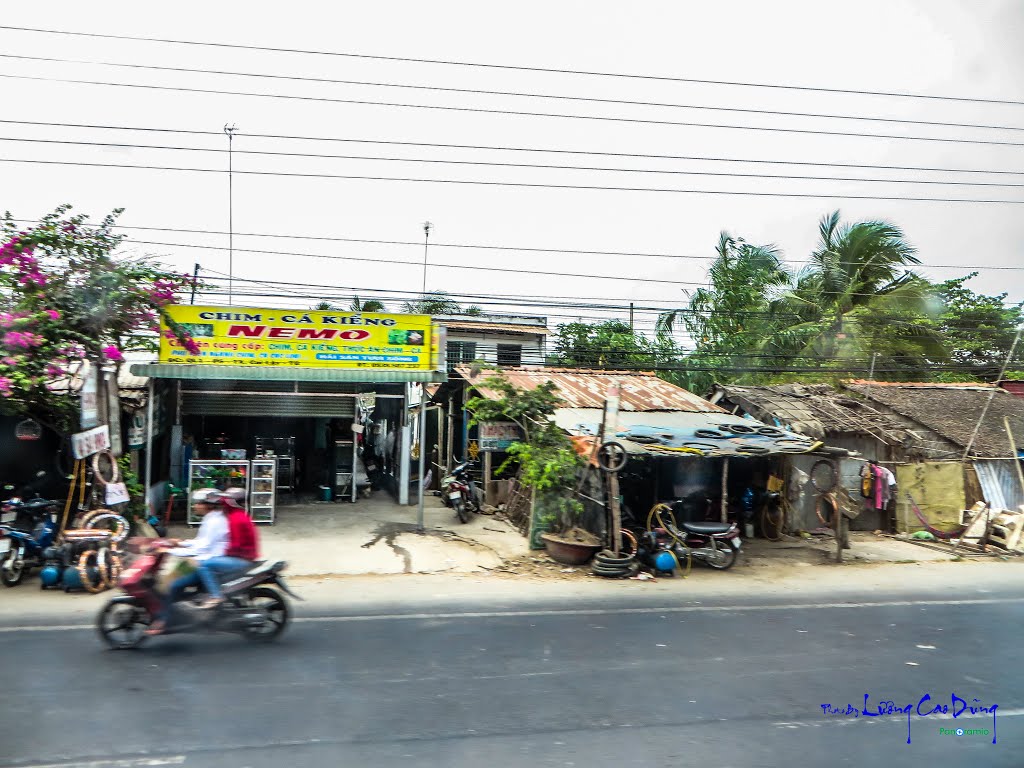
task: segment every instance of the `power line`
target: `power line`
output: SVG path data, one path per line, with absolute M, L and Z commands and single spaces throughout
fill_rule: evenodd
M 247 92 L 202 88 L 48 77 L 0 73 L 0 78 L 45 82 L 152 90 L 170 92 L 237 96 L 313 102 L 430 110 L 450 112 L 528 117 L 539 117 L 635 124 L 692 127 L 809 135 L 833 136 L 995 146 L 1024 146 L 1024 142 L 882 134 L 812 129 L 724 124 L 717 124 L 637 118 L 529 111 L 460 106 L 420 104 L 284 94 Z
M 464 149 L 492 151 L 586 155 L 598 157 L 619 157 L 637 159 L 675 160 L 726 163 L 785 165 L 881 170 L 897 170 L 945 173 L 990 174 L 1024 176 L 1024 171 L 997 169 L 976 169 L 848 163 L 725 157 L 690 155 L 672 155 L 545 148 L 427 142 L 397 141 L 375 139 L 252 133 L 245 133 L 246 138 L 273 139 L 294 141 L 335 142 L 454 149 Z M 65 123 L 0 119 L 0 124 L 6 124 L 106 130 L 169 133 L 202 136 L 221 136 L 219 132 L 211 131 L 133 126 L 118 126 L 97 124 Z
M 692 104 L 641 101 L 516 91 L 502 91 L 379 81 L 368 81 L 206 69 L 131 63 L 6 54 L 0 54 L 0 58 L 20 60 L 76 64 L 156 71 L 229 76 L 369 87 L 388 88 L 475 95 L 506 96 L 616 105 L 684 109 L 719 112 L 822 119 L 831 119 L 940 127 L 1016 131 L 1024 131 L 1022 126 L 964 123 L 844 114 L 814 113 Z
M 562 69 L 557 68 L 389 56 L 333 51 L 323 51 L 216 42 L 181 40 L 165 38 L 48 29 L 7 25 L 0 25 L 0 29 L 91 38 L 110 39 L 255 51 L 352 58 L 372 60 L 544 73 L 711 85 L 867 96 L 875 96 L 989 104 L 1024 105 L 1024 101 L 1013 100 L 926 94 L 908 92 L 834 88 L 755 82 L 716 80 L 644 74 Z
M 930 180 L 916 179 L 886 179 L 855 177 L 838 177 L 785 174 L 774 174 L 698 171 L 670 169 L 666 170 L 593 166 L 582 166 L 419 158 L 387 156 L 369 156 L 289 152 L 258 150 L 234 150 L 234 154 L 243 154 L 261 156 L 289 157 L 419 163 L 449 165 L 585 171 L 741 178 L 809 180 L 817 181 L 938 185 L 945 186 L 968 186 L 1014 188 L 1024 187 L 1024 183 Z M 13 137 L 0 137 L 0 141 L 87 146 L 216 153 L 225 153 L 224 149 L 162 145 L 133 144 L 121 142 L 99 142 Z
M 431 245 L 436 248 L 507 251 L 529 253 L 549 253 L 575 255 L 604 255 L 611 256 L 715 261 L 718 256 L 628 251 L 616 251 L 493 245 L 437 242 Z M 235 232 L 235 236 L 295 240 L 302 240 L 402 246 L 420 246 L 420 242 L 375 239 L 265 233 Z M 929 269 L 953 269 L 1022 271 L 1024 266 L 941 264 L 918 263 L 913 266 Z M 133 226 L 117 224 L 115 228 L 131 230 L 168 232 L 189 234 L 226 235 L 227 231 L 164 227 Z M 789 262 L 796 268 L 810 263 L 805 261 Z M 39 223 L 39 220 L 17 220 L 26 223 Z M 837 264 L 845 265 L 853 262 L 837 262 Z
M 603 191 L 638 192 L 791 198 L 923 202 L 931 202 L 1024 205 L 1024 200 L 926 197 L 890 195 L 869 195 L 769 192 L 758 192 L 746 190 L 721 190 L 593 185 L 539 183 L 456 179 L 447 179 L 336 174 L 235 170 L 235 174 L 262 176 L 380 181 L 392 181 L 412 183 L 461 184 L 482 186 Z M 71 166 L 209 173 L 228 173 L 223 169 L 195 168 L 72 161 L 0 158 L 0 162 Z

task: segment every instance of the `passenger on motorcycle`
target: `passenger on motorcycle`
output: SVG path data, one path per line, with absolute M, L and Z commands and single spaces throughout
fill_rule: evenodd
M 164 549 L 169 555 L 190 558 L 197 567 L 195 571 L 176 579 L 162 599 L 161 608 L 147 632 L 151 635 L 160 635 L 164 630 L 171 605 L 182 596 L 187 588 L 203 582 L 199 567 L 205 561 L 224 555 L 228 547 L 229 528 L 227 519 L 219 508 L 221 493 L 214 489 L 203 489 L 194 492 L 192 496 L 192 508 L 194 513 L 201 516 L 202 520 L 196 537 L 189 541 L 176 540 L 176 547 Z
M 221 511 L 227 520 L 228 528 L 227 544 L 223 555 L 211 557 L 198 563 L 198 577 L 209 594 L 209 599 L 204 603 L 204 607 L 215 607 L 223 601 L 220 578 L 227 574 L 248 569 L 259 556 L 258 534 L 255 526 L 245 509 L 238 502 L 238 497 L 230 491 L 220 495 Z

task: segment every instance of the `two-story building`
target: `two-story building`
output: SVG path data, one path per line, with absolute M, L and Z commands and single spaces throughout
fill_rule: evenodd
M 447 328 L 447 357 L 449 372 L 456 366 L 480 361 L 501 367 L 541 366 L 545 365 L 546 345 L 548 333 L 547 318 L 538 316 L 489 314 L 485 315 L 437 315 L 434 319 L 437 324 Z

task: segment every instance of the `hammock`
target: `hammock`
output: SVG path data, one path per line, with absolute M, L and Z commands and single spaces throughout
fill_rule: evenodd
M 968 526 L 962 524 L 959 530 L 954 532 L 945 532 L 937 529 L 930 525 L 928 521 L 923 515 L 910 493 L 907 491 L 907 497 L 914 513 L 926 530 L 937 538 L 943 540 L 948 540 L 961 537 L 961 536 Z

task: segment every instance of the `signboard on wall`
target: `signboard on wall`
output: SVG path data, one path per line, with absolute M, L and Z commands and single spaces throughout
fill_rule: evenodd
M 144 410 L 140 409 L 131 414 L 128 430 L 128 446 L 130 450 L 137 450 L 145 447 L 147 438 L 146 425 L 146 414 Z
M 89 429 L 96 426 L 99 422 L 98 377 L 98 367 L 90 363 L 88 373 L 82 385 L 80 401 L 81 413 L 80 425 L 82 429 Z
M 432 341 L 434 334 L 430 315 L 418 315 L 252 308 L 170 305 L 166 309 L 171 318 L 191 334 L 199 348 L 197 353 L 189 352 L 162 321 L 160 363 L 320 368 L 432 370 Z
M 103 425 L 71 436 L 72 455 L 76 459 L 83 459 L 101 451 L 110 450 L 110 434 L 108 425 Z
M 513 422 L 488 422 L 479 424 L 479 451 L 484 452 L 491 452 L 506 451 L 513 442 L 522 440 L 522 434 L 518 425 Z

